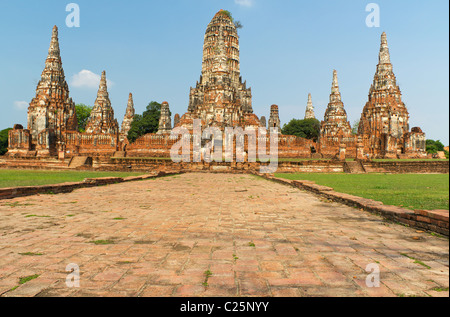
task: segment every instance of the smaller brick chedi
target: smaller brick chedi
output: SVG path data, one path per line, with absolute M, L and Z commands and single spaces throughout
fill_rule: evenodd
M 352 132 L 351 126 L 347 119 L 347 114 L 344 108 L 338 82 L 337 72 L 335 69 L 333 72 L 333 77 L 332 88 L 330 96 L 330 100 L 325 113 L 324 120 L 321 124 L 321 139 L 336 140 L 350 137 Z
M 69 96 L 69 90 L 62 65 L 58 35 L 58 28 L 54 26 L 47 58 L 45 62 L 45 66 L 36 89 L 36 95 L 30 103 L 28 110 L 28 130 L 16 129 L 10 133 L 9 151 L 9 155 L 16 154 L 26 156 L 49 156 L 56 155 L 58 151 L 64 151 L 65 137 L 64 131 L 78 131 L 78 124 L 76 114 L 75 105 L 73 101 Z
M 96 99 L 89 119 L 86 125 L 86 132 L 94 134 L 117 134 L 119 131 L 119 126 L 117 121 L 114 116 L 114 111 L 111 105 L 107 88 L 106 72 L 102 71 L 101 79 Z

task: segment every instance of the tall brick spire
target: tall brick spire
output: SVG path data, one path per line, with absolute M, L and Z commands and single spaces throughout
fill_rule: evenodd
M 332 88 L 330 98 L 330 102 L 337 102 L 341 101 L 341 95 L 340 93 L 338 79 L 336 70 L 333 71 L 333 75 Z
M 215 15 L 207 27 L 204 38 L 202 66 L 201 76 L 195 87 L 190 90 L 188 111 L 180 120 L 180 126 L 192 129 L 193 121 L 197 119 L 201 120 L 203 128 L 213 126 L 223 130 L 226 127 L 260 127 L 260 121 L 253 113 L 251 88 L 248 88 L 246 82 L 242 80 L 240 73 L 239 40 L 237 29 L 229 12 L 220 9 Z
M 384 31 L 381 36 L 381 44 L 379 54 L 379 60 L 373 82 L 370 88 L 368 101 L 365 106 L 362 113 L 358 133 L 366 135 L 370 138 L 370 147 L 373 153 L 392 152 L 396 151 L 392 145 L 384 144 L 380 144 L 379 140 L 383 138 L 384 133 L 387 137 L 402 138 L 405 133 L 409 132 L 409 115 L 405 105 L 402 101 L 402 95 L 399 87 L 396 82 L 396 79 L 391 62 L 386 33 Z M 399 144 L 404 141 L 398 140 Z
M 387 40 L 387 36 L 385 32 L 383 32 L 381 36 L 381 44 L 379 56 L 379 64 L 391 64 L 390 57 L 389 49 Z
M 351 134 L 351 128 L 350 124 L 347 120 L 347 114 L 344 108 L 339 88 L 338 79 L 336 70 L 333 70 L 333 76 L 332 87 L 330 97 L 330 101 L 327 107 L 325 114 L 324 121 L 322 121 L 321 130 L 321 137 L 328 139 L 338 137 L 349 137 Z
M 60 55 L 60 51 L 58 35 L 58 30 L 57 26 L 54 26 L 52 32 L 52 36 L 48 54 L 48 59 L 52 58 L 59 59 L 60 62 L 61 60 Z
M 92 110 L 91 115 L 86 126 L 86 132 L 89 133 L 117 134 L 119 131 L 119 126 L 117 121 L 114 117 L 114 111 L 111 105 L 107 88 L 106 72 L 104 70 L 102 73 L 98 91 L 94 106 Z
M 60 49 L 58 37 L 58 28 L 54 26 L 47 58 L 45 62 L 45 66 L 40 79 L 37 85 L 35 98 L 31 102 L 28 111 L 28 127 L 32 136 L 32 143 L 37 142 L 38 134 L 45 130 L 53 131 L 55 143 L 60 145 L 59 151 L 63 149 L 64 143 L 62 131 L 78 131 L 78 126 L 74 102 L 69 96 L 69 89 L 65 77 L 60 54 Z
M 217 73 L 223 73 L 228 75 L 232 81 L 238 83 L 240 74 L 239 49 L 239 39 L 236 28 L 228 11 L 220 10 L 213 18 L 208 26 L 206 31 L 203 52 L 202 77 L 209 82 L 212 76 L 217 76 Z

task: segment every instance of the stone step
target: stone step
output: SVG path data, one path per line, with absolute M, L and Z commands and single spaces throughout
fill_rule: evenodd
M 81 156 L 76 156 L 72 158 L 69 164 L 69 168 L 76 168 L 87 165 L 92 164 L 92 162 L 89 157 Z
M 116 151 L 113 156 L 115 158 L 122 158 L 126 157 L 126 152 L 124 151 Z
M 360 161 L 347 161 L 345 164 L 344 170 L 348 173 L 355 174 L 359 174 L 366 173 L 366 171 Z

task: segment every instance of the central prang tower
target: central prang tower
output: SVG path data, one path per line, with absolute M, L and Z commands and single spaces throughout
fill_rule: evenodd
M 202 123 L 202 128 L 209 127 L 217 127 L 223 130 L 226 127 L 260 127 L 260 120 L 253 113 L 251 88 L 247 88 L 240 75 L 239 40 L 237 29 L 229 12 L 221 9 L 208 25 L 204 39 L 202 70 L 202 74 L 195 88 L 190 89 L 188 112 L 181 118 L 177 125 L 192 129 L 193 119 L 200 119 Z

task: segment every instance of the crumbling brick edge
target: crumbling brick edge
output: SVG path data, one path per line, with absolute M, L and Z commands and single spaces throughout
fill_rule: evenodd
M 282 184 L 291 186 L 317 194 L 320 196 L 336 202 L 342 203 L 349 206 L 354 207 L 373 213 L 380 215 L 387 220 L 403 224 L 413 228 L 424 230 L 440 234 L 449 237 L 449 210 L 410 210 L 395 206 L 385 205 L 381 202 L 352 195 L 343 193 L 335 192 L 333 188 L 316 184 L 315 182 L 306 180 L 290 180 L 276 177 L 271 174 L 251 173 L 253 174 Z
M 137 176 L 121 177 L 88 178 L 80 182 L 73 182 L 58 184 L 34 186 L 7 188 L 0 188 L 0 201 L 3 200 L 40 194 L 52 194 L 69 193 L 76 189 L 100 186 L 136 181 L 159 178 L 160 177 L 182 174 L 182 171 L 170 172 L 161 171 L 156 173 Z

